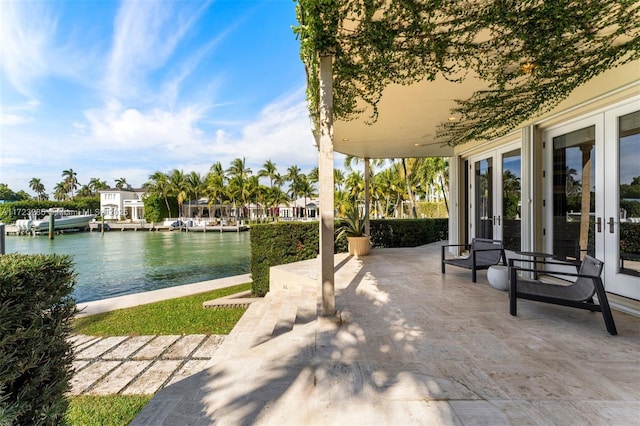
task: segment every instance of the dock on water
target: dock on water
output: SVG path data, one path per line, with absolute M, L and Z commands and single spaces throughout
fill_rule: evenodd
M 143 231 L 166 232 L 241 232 L 249 231 L 249 226 L 243 225 L 200 225 L 173 227 L 169 225 L 146 223 L 130 223 L 104 222 L 104 232 Z M 102 232 L 102 222 L 90 222 L 87 229 L 73 229 L 57 231 L 55 233 L 80 232 Z M 20 235 L 17 225 L 5 225 L 5 231 L 6 235 Z M 26 236 L 31 234 L 22 234 Z

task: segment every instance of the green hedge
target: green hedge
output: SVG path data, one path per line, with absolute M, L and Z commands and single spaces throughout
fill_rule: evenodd
M 72 318 L 76 311 L 75 301 L 71 296 L 75 279 L 71 262 L 66 255 L 33 255 L 7 254 L 0 257 L 0 425 L 56 425 L 61 423 L 68 405 L 65 394 L 69 389 L 69 381 L 72 376 L 72 348 L 67 338 L 72 334 Z
M 448 219 L 403 219 L 401 220 L 370 220 L 372 248 L 413 247 L 448 239 Z
M 269 290 L 269 267 L 304 260 L 316 258 L 319 252 L 319 222 L 288 222 L 279 223 L 252 225 L 251 230 L 251 272 L 253 284 L 253 295 L 264 296 Z M 373 248 L 413 247 L 447 239 L 448 235 L 448 219 L 418 219 L 414 220 L 371 220 L 371 240 Z M 348 248 L 347 241 L 344 237 L 335 242 L 335 253 L 346 252 Z M 335 229 L 339 229 L 340 223 L 339 219 L 335 225 Z
M 318 222 L 293 222 L 289 223 L 277 223 L 252 225 L 250 233 L 251 251 L 251 257 L 252 293 L 257 296 L 264 296 L 269 290 L 269 268 L 272 266 L 290 263 L 317 257 L 319 242 Z

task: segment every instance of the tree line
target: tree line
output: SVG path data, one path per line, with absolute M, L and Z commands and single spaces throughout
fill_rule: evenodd
M 273 214 L 278 205 L 288 205 L 293 200 L 304 199 L 305 206 L 308 199 L 317 197 L 318 167 L 305 174 L 297 165 L 290 165 L 283 173 L 272 160 L 265 161 L 255 173 L 246 163 L 246 158 L 235 158 L 226 170 L 219 161 L 212 164 L 208 171 L 203 174 L 195 171 L 187 172 L 177 169 L 167 172 L 155 171 L 142 186 L 148 194 L 163 198 L 170 215 L 179 215 L 185 202 L 192 200 L 208 199 L 210 211 L 215 206 L 226 206 L 237 209 L 237 217 L 243 217 L 243 208 L 251 204 L 262 205 L 267 215 Z M 448 163 L 446 159 L 437 157 L 378 160 L 370 160 L 370 187 L 371 213 L 374 218 L 418 216 L 417 201 L 444 202 L 447 210 L 448 178 Z M 361 207 L 364 202 L 364 184 L 363 159 L 347 156 L 342 167 L 334 169 L 335 206 L 339 215 L 344 215 L 349 209 Z M 53 196 L 56 201 L 72 200 L 77 197 L 96 197 L 100 190 L 110 188 L 106 181 L 92 177 L 87 184 L 81 186 L 73 169 L 66 169 L 61 174 L 62 180 L 54 188 Z M 32 197 L 22 191 L 14 193 L 14 198 L 3 198 L 9 201 L 24 199 L 48 200 L 49 196 L 40 178 L 33 177 L 28 185 L 36 195 Z M 115 179 L 115 188 L 129 188 L 126 178 Z M 170 198 L 176 198 L 179 212 L 171 211 Z M 5 184 L 0 184 L 5 193 L 0 192 L 0 199 L 11 191 Z M 202 206 L 198 214 L 202 216 Z

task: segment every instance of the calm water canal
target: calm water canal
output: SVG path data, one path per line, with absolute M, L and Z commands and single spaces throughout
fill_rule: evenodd
M 47 236 L 6 236 L 6 252 L 27 254 L 46 253 L 68 254 L 72 256 L 77 274 L 77 282 L 74 293 L 77 302 L 90 301 L 236 275 L 249 272 L 250 256 L 249 232 L 209 233 L 188 232 L 111 232 L 102 234 L 98 232 L 71 233 L 56 235 L 54 240 L 49 240 Z

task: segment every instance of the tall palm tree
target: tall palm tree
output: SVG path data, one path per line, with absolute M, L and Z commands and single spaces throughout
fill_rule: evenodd
M 413 190 L 413 182 L 414 178 L 413 167 L 416 163 L 415 159 L 410 159 L 402 158 L 401 161 L 402 171 L 405 182 L 405 189 L 407 193 L 407 197 L 409 201 L 411 210 L 412 218 L 417 218 L 417 214 L 416 207 L 415 198 Z
M 258 177 L 268 177 L 270 182 L 270 187 L 273 187 L 274 181 L 278 175 L 277 171 L 277 167 L 275 163 L 271 160 L 267 160 L 263 165 L 261 170 L 257 174 Z
M 228 190 L 231 197 L 235 209 L 236 207 L 236 217 L 239 217 L 237 203 L 241 202 L 244 208 L 250 196 L 249 191 L 248 178 L 252 175 L 252 170 L 246 166 L 246 161 L 244 157 L 232 160 L 231 165 L 226 171 L 229 184 Z
M 168 175 L 170 195 L 174 195 L 177 199 L 178 205 L 178 216 L 183 216 L 182 207 L 185 200 L 188 199 L 188 190 L 186 177 L 183 170 L 173 169 Z
M 169 216 L 172 217 L 171 207 L 168 201 L 168 197 L 170 193 L 170 189 L 169 180 L 168 176 L 164 172 L 157 171 L 149 176 L 149 180 L 143 185 L 147 190 L 149 192 L 156 195 L 162 196 L 165 202 Z
M 209 199 L 208 207 L 209 209 L 209 216 L 214 218 L 215 212 L 215 205 L 220 201 L 220 212 L 222 217 L 222 204 L 226 195 L 225 174 L 220 162 L 216 162 L 211 167 L 205 178 L 204 193 Z
M 41 181 L 41 179 L 35 177 L 30 180 L 29 185 L 30 189 L 32 189 L 37 195 L 37 199 L 39 200 L 43 200 L 46 193 L 44 184 Z
M 297 165 L 291 165 L 287 170 L 287 174 L 283 177 L 286 181 L 290 182 L 289 188 L 289 192 L 291 199 L 295 201 L 299 193 L 298 188 L 300 184 L 300 180 L 302 175 L 301 170 Z
M 314 186 L 309 180 L 306 176 L 302 175 L 299 185 L 298 190 L 300 195 L 304 197 L 304 217 L 307 218 L 307 198 L 315 197 L 318 194 L 316 194 Z
M 74 191 L 79 187 L 79 183 L 77 179 L 77 173 L 72 170 L 74 169 L 68 169 L 62 171 L 63 182 L 66 188 L 67 192 L 71 194 L 71 199 L 75 198 L 74 197 Z
M 198 214 L 201 218 L 202 212 L 198 202 L 199 198 L 203 191 L 204 187 L 205 180 L 201 174 L 197 172 L 193 171 L 188 175 L 186 176 L 187 190 L 188 188 L 189 197 L 190 199 L 192 194 L 194 198 L 198 207 Z

